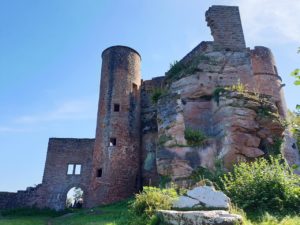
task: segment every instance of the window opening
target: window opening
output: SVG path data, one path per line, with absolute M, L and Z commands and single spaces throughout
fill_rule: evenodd
M 276 75 L 278 75 L 277 67 L 274 65 L 274 70 Z
M 81 173 L 81 164 L 76 164 L 75 167 L 75 175 L 80 175 Z
M 70 175 L 72 175 L 74 171 L 74 164 L 68 164 L 67 174 Z
M 120 105 L 118 104 L 114 104 L 114 112 L 119 112 L 120 110 Z
M 102 177 L 102 168 L 101 168 L 97 170 L 97 177 Z
M 110 138 L 110 142 L 109 146 L 116 146 L 116 138 Z
M 132 91 L 134 96 L 137 97 L 138 91 L 138 86 L 134 83 L 132 83 Z

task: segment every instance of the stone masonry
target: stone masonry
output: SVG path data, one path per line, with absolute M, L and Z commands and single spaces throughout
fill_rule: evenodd
M 300 165 L 298 150 L 294 140 L 287 130 L 284 122 L 287 112 L 284 96 L 282 80 L 278 73 L 274 57 L 270 49 L 260 46 L 250 49 L 246 47 L 238 6 L 211 6 L 205 14 L 214 42 L 203 41 L 190 52 L 163 76 L 143 81 L 140 72 L 141 57 L 137 51 L 125 46 L 113 46 L 103 51 L 100 90 L 95 139 L 50 138 L 42 183 L 38 185 L 16 193 L 0 192 L 0 209 L 33 206 L 42 208 L 47 207 L 60 210 L 65 208 L 67 192 L 73 187 L 80 187 L 84 193 L 84 208 L 115 202 L 131 196 L 145 185 L 158 185 L 161 180 L 167 178 L 182 185 L 189 180 L 192 173 L 199 168 L 206 168 L 213 171 L 219 166 L 226 170 L 230 170 L 234 164 L 243 161 L 252 161 L 257 158 L 282 153 L 290 165 Z M 199 145 L 191 145 L 184 135 L 187 129 L 197 130 L 205 136 L 205 141 Z M 161 93 L 156 102 L 152 99 L 153 93 Z

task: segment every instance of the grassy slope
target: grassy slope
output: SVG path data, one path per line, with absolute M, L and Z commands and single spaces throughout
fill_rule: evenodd
M 82 210 L 59 216 L 55 214 L 48 213 L 43 213 L 37 212 L 31 213 L 27 216 L 21 211 L 16 211 L 10 215 L 4 216 L 0 216 L 0 225 L 122 225 L 126 224 L 128 214 L 127 210 L 128 206 L 128 202 L 124 201 L 108 206 L 95 208 L 91 210 Z M 254 222 L 246 221 L 246 225 L 300 225 L 300 216 L 295 216 L 291 218 L 287 217 L 280 221 L 277 221 L 276 218 L 269 216 L 265 216 L 262 222 Z

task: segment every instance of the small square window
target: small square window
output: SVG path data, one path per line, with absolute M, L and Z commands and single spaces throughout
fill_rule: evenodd
M 81 164 L 76 164 L 75 167 L 75 175 L 80 175 L 81 173 Z
M 97 170 L 97 177 L 102 177 L 102 168 L 101 168 Z
M 109 146 L 116 146 L 116 138 L 110 138 L 110 141 Z
M 119 112 L 120 110 L 120 105 L 118 104 L 114 104 L 114 112 Z
M 72 175 L 74 170 L 74 164 L 68 164 L 68 168 L 67 173 L 68 175 Z

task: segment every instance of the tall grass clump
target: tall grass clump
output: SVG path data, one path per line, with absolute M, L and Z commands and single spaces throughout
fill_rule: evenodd
M 207 138 L 205 134 L 200 130 L 195 130 L 189 127 L 185 129 L 184 134 L 185 139 L 186 139 L 189 146 L 199 146 L 203 145 Z
M 155 187 L 143 186 L 143 191 L 135 195 L 135 198 L 130 205 L 129 210 L 131 215 L 128 223 L 126 224 L 133 225 L 155 225 L 162 224 L 159 218 L 155 214 L 156 211 L 161 209 L 166 210 L 171 209 L 173 203 L 178 197 L 177 191 L 173 188 L 169 188 L 163 189 Z

